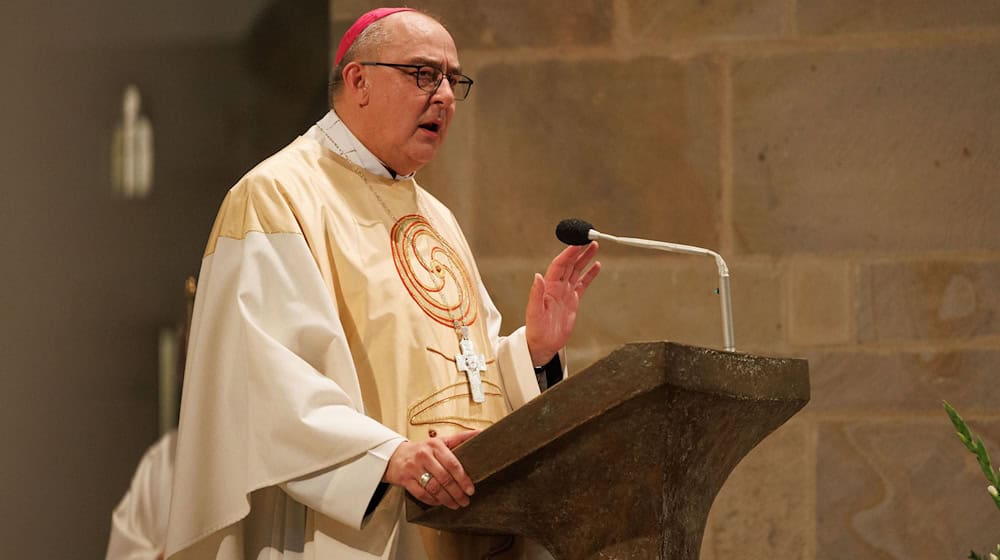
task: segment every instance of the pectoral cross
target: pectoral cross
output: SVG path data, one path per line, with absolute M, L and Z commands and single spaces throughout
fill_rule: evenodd
M 456 364 L 458 371 L 464 372 L 467 376 L 473 401 L 477 403 L 484 403 L 485 399 L 480 372 L 487 371 L 485 357 L 481 354 L 476 354 L 475 349 L 471 340 L 468 335 L 468 327 L 463 325 L 460 328 L 461 335 L 460 346 L 462 353 L 455 356 Z

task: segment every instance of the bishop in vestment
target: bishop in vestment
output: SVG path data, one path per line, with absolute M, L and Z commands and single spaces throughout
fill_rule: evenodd
M 452 37 L 434 18 L 410 9 L 379 9 L 364 15 L 346 34 L 335 59 L 331 112 L 302 136 L 252 170 L 227 194 L 211 232 L 202 266 L 187 359 L 166 554 L 174 559 L 363 559 L 526 558 L 521 543 L 512 547 L 502 538 L 468 538 L 410 526 L 401 515 L 405 491 L 427 504 L 461 508 L 475 499 L 473 484 L 450 449 L 539 394 L 536 367 L 562 367 L 558 356 L 572 329 L 581 296 L 599 271 L 594 246 L 566 248 L 532 284 L 524 327 L 500 337 L 500 317 L 484 287 L 468 244 L 452 213 L 418 184 L 413 174 L 432 159 L 446 137 L 458 100 L 467 96 L 473 81 L 462 74 Z

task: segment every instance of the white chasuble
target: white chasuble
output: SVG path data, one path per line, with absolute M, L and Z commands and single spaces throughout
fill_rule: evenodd
M 483 287 L 470 250 L 451 212 L 411 180 L 393 181 L 364 172 L 308 138 L 302 137 L 252 170 L 229 192 L 216 219 L 203 262 L 187 360 L 167 547 L 168 558 L 268 559 L 383 559 L 459 558 L 496 543 L 469 543 L 401 522 L 403 490 L 392 487 L 369 517 L 361 518 L 383 472 L 356 468 L 366 456 L 378 455 L 380 447 L 401 437 L 414 441 L 488 426 L 539 393 L 522 329 L 507 337 L 499 337 L 500 317 Z M 312 506 L 293 500 L 282 486 L 339 468 L 352 473 L 356 488 L 332 487 Z M 462 333 L 475 352 L 483 398 L 473 401 L 462 346 Z

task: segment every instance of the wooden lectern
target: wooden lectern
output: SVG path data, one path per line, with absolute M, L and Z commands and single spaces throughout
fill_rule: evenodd
M 544 545 L 556 560 L 641 559 L 697 560 L 708 513 L 715 496 L 736 464 L 757 444 L 809 401 L 808 365 L 804 360 L 771 358 L 661 342 L 627 344 L 576 375 L 570 377 L 454 450 L 477 487 L 471 505 L 456 511 L 441 507 L 429 508 L 408 496 L 407 517 L 411 522 L 448 531 L 524 535 Z

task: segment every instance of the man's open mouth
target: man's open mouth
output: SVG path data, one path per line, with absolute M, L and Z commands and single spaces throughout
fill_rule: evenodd
M 419 127 L 429 131 L 437 133 L 440 129 L 440 125 L 436 123 L 426 123 L 419 125 Z

